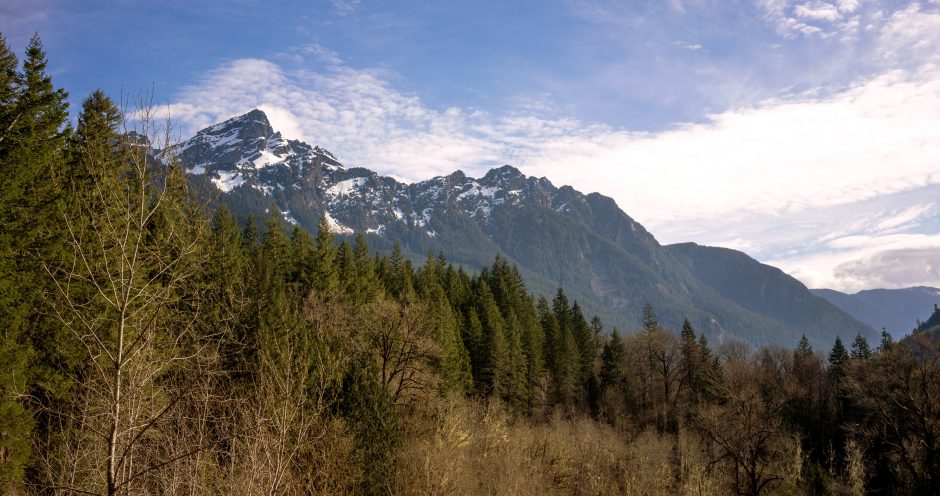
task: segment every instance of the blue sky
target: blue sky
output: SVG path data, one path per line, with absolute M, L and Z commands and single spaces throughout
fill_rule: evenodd
M 462 169 L 474 175 L 505 162 L 558 183 L 607 194 L 664 242 L 692 241 L 737 248 L 786 270 L 810 285 L 848 290 L 940 283 L 940 0 L 722 0 L 475 2 L 378 2 L 367 0 L 308 2 L 207 2 L 6 0 L 0 7 L 0 29 L 19 54 L 32 32 L 41 32 L 56 83 L 70 91 L 75 105 L 96 86 L 116 95 L 150 88 L 176 121 L 181 135 L 258 106 L 282 132 L 332 150 L 342 161 L 408 180 L 418 180 Z

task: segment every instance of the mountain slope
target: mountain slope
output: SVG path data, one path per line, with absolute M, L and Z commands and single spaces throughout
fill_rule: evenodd
M 836 334 L 866 332 L 867 328 L 842 314 L 840 319 L 822 315 L 838 310 L 820 307 L 819 326 L 811 330 L 777 318 L 771 309 L 734 300 L 734 294 L 701 281 L 686 256 L 661 246 L 652 235 L 620 209 L 612 199 L 596 193 L 585 195 L 568 186 L 556 187 L 546 178 L 528 177 L 509 165 L 493 169 L 477 179 L 458 172 L 407 185 L 364 168 L 346 168 L 324 149 L 281 137 L 271 126 L 263 112 L 256 110 L 202 130 L 193 138 L 162 152 L 179 158 L 191 176 L 195 189 L 214 202 L 226 204 L 238 217 L 262 216 L 275 204 L 286 221 L 314 231 L 322 214 L 338 234 L 366 233 L 373 248 L 388 249 L 396 240 L 414 259 L 442 249 L 451 261 L 474 268 L 489 264 L 498 253 L 519 267 L 532 291 L 550 296 L 560 284 L 588 315 L 598 314 L 607 324 L 630 330 L 637 328 L 643 304 L 652 302 L 663 324 L 676 330 L 684 317 L 713 339 L 738 338 L 754 344 L 777 343 L 792 347 L 804 332 L 814 341 L 828 346 Z M 810 320 L 818 315 L 811 312 L 805 316 Z
M 826 299 L 857 319 L 867 323 L 876 329 L 886 328 L 897 338 L 909 333 L 918 325 L 918 319 L 932 311 L 933 305 L 940 302 L 940 289 L 920 286 L 911 288 L 866 290 L 853 294 L 848 294 L 829 289 L 812 289 L 813 293 Z
M 757 313 L 771 317 L 807 335 L 827 338 L 830 345 L 838 334 L 844 339 L 851 339 L 858 333 L 871 340 L 875 337 L 874 329 L 823 298 L 814 294 L 800 282 L 777 268 L 763 264 L 741 252 L 729 249 L 703 246 L 692 243 L 684 243 L 666 246 L 690 271 L 700 281 L 741 306 Z M 831 330 L 837 330 L 837 335 L 831 335 Z

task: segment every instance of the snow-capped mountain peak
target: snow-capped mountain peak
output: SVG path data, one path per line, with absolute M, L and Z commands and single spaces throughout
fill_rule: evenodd
M 575 212 L 585 204 L 584 195 L 564 193 L 564 204 L 559 208 L 559 190 L 546 180 L 529 177 L 510 165 L 493 168 L 480 178 L 470 177 L 460 171 L 407 185 L 364 168 L 346 168 L 327 150 L 295 140 L 287 140 L 273 128 L 262 110 L 254 110 L 207 128 L 169 150 L 194 178 L 221 192 L 223 201 L 235 205 L 232 210 L 239 210 L 238 205 L 276 205 L 288 222 L 314 229 L 322 214 L 336 233 L 366 232 L 391 239 L 405 236 L 429 239 L 437 237 L 444 223 L 440 218 L 457 214 L 486 232 L 496 228 L 493 216 L 503 209 L 523 207 L 529 204 L 553 209 L 557 212 Z
M 274 130 L 263 111 L 256 109 L 245 114 L 205 128 L 191 138 L 168 149 L 165 154 L 178 157 L 191 175 L 205 175 L 221 192 L 228 193 L 244 185 L 269 195 L 273 189 L 296 183 L 297 177 L 310 167 L 342 168 L 330 152 L 318 147 L 312 147 L 300 141 L 286 139 L 278 132 Z

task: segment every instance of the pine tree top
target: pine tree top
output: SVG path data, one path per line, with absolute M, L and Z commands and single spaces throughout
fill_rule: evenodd
M 831 369 L 835 371 L 841 371 L 845 364 L 849 358 L 847 351 L 842 342 L 840 337 L 837 336 L 833 348 L 829 355 L 829 364 Z

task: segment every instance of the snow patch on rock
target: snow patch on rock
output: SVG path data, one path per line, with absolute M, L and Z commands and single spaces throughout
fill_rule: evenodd
M 212 182 L 216 185 L 217 188 L 224 192 L 230 192 L 235 188 L 244 184 L 245 180 L 238 171 L 217 171 L 216 173 L 217 177 L 212 178 Z
M 331 216 L 331 214 L 327 211 L 325 211 L 325 217 L 328 225 L 330 229 L 333 233 L 340 234 L 351 234 L 355 231 L 341 223 Z

